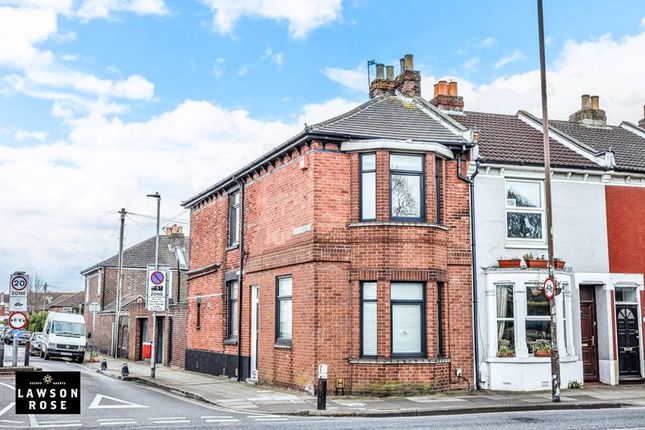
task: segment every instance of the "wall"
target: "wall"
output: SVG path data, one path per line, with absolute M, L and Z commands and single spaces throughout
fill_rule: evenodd
M 572 174 L 567 180 L 566 173 L 556 172 L 553 177 L 553 201 L 554 255 L 566 260 L 566 266 L 575 272 L 609 273 L 605 207 L 605 191 L 600 176 L 589 175 L 585 181 L 582 174 Z M 475 180 L 475 198 L 478 294 L 479 310 L 479 328 L 478 339 L 480 347 L 480 358 L 482 362 L 489 353 L 486 343 L 488 332 L 488 310 L 486 306 L 486 278 L 483 268 L 497 266 L 497 259 L 501 257 L 509 258 L 514 257 L 521 258 L 527 251 L 538 255 L 547 254 L 546 242 L 530 247 L 515 244 L 506 240 L 505 188 L 505 177 L 515 179 L 543 179 L 543 173 L 527 168 L 505 166 L 503 174 L 498 167 L 493 167 L 487 172 L 484 165 Z M 573 332 L 575 345 L 574 351 L 579 358 L 581 348 L 580 324 L 579 292 L 575 283 L 571 295 Z

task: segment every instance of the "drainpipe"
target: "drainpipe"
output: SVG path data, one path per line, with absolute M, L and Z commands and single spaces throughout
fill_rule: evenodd
M 469 177 L 462 174 L 462 159 L 458 156 L 457 174 L 458 178 L 469 184 L 470 202 L 471 251 L 472 278 L 473 334 L 474 369 L 475 389 L 480 390 L 481 388 L 479 370 L 479 356 L 478 333 L 478 293 L 476 255 L 476 246 L 475 213 L 474 209 L 475 205 L 474 182 L 474 178 L 479 174 L 479 161 L 475 159 L 475 170 L 472 176 Z
M 242 291 L 244 264 L 244 231 L 245 187 L 245 183 L 243 179 L 237 179 L 240 186 L 240 206 L 239 227 L 240 231 L 239 244 L 240 242 L 239 251 L 240 255 L 238 281 L 238 340 L 237 344 L 238 372 L 237 378 L 238 382 L 242 382 L 242 349 L 241 345 L 242 337 L 242 300 L 243 296 Z

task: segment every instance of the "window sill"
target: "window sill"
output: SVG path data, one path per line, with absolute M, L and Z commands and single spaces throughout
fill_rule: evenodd
M 228 251 L 230 251 L 239 248 L 239 242 L 237 242 L 225 248 L 225 252 Z
M 525 364 L 529 364 L 550 363 L 551 357 L 539 357 L 529 356 L 527 357 L 490 357 L 486 358 L 486 362 L 493 363 Z M 562 363 L 569 363 L 576 362 L 579 360 L 577 356 L 565 355 L 566 356 L 561 356 L 560 361 Z
M 546 242 L 539 240 L 532 240 L 528 238 L 526 242 L 510 239 L 506 239 L 505 248 L 510 249 L 537 249 L 547 251 L 547 246 Z
M 347 361 L 351 364 L 372 364 L 387 365 L 410 364 L 442 364 L 451 362 L 450 358 L 385 358 L 387 357 L 379 358 L 375 358 L 366 357 L 362 358 L 351 358 Z
M 347 224 L 349 228 L 365 227 L 382 226 L 412 227 L 434 228 L 447 231 L 448 227 L 438 224 L 422 222 L 410 221 L 362 221 L 360 222 Z
M 292 347 L 292 341 L 290 340 L 278 339 L 274 344 L 274 348 L 281 349 L 291 349 Z
M 238 339 L 236 338 L 228 338 L 230 339 L 225 339 L 223 342 L 224 345 L 237 345 L 238 341 Z

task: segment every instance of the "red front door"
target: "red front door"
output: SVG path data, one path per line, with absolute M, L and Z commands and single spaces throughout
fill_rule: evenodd
M 598 366 L 598 357 L 596 319 L 595 286 L 580 286 L 580 293 L 581 329 L 582 353 L 584 373 L 584 381 L 598 381 L 599 377 Z

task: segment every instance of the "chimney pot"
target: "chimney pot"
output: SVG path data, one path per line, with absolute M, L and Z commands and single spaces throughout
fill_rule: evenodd
M 438 94 L 441 95 L 447 95 L 448 93 L 448 86 L 447 81 L 443 80 L 441 80 L 438 82 L 439 90 Z
M 406 59 L 402 58 L 400 60 L 400 74 L 404 74 L 403 73 L 405 69 L 405 60 Z
M 411 54 L 406 54 L 404 57 L 404 63 L 406 72 L 407 70 L 411 71 L 414 69 L 413 62 L 413 55 Z
M 581 108 L 583 109 L 587 109 L 591 108 L 591 100 L 590 95 L 586 94 L 581 96 Z
M 439 93 L 439 85 L 440 84 L 436 83 L 434 85 L 434 97 L 436 97 Z
M 393 80 L 394 78 L 394 68 L 392 65 L 388 65 L 387 67 L 386 65 L 386 79 L 389 80 Z
M 376 79 L 384 79 L 384 65 L 380 63 L 378 64 L 376 64 Z
M 448 85 L 448 95 L 451 96 L 458 96 L 458 85 L 457 81 L 451 81 Z
M 596 96 L 591 96 L 591 108 L 595 110 L 601 109 L 599 107 L 599 96 L 595 95 Z

